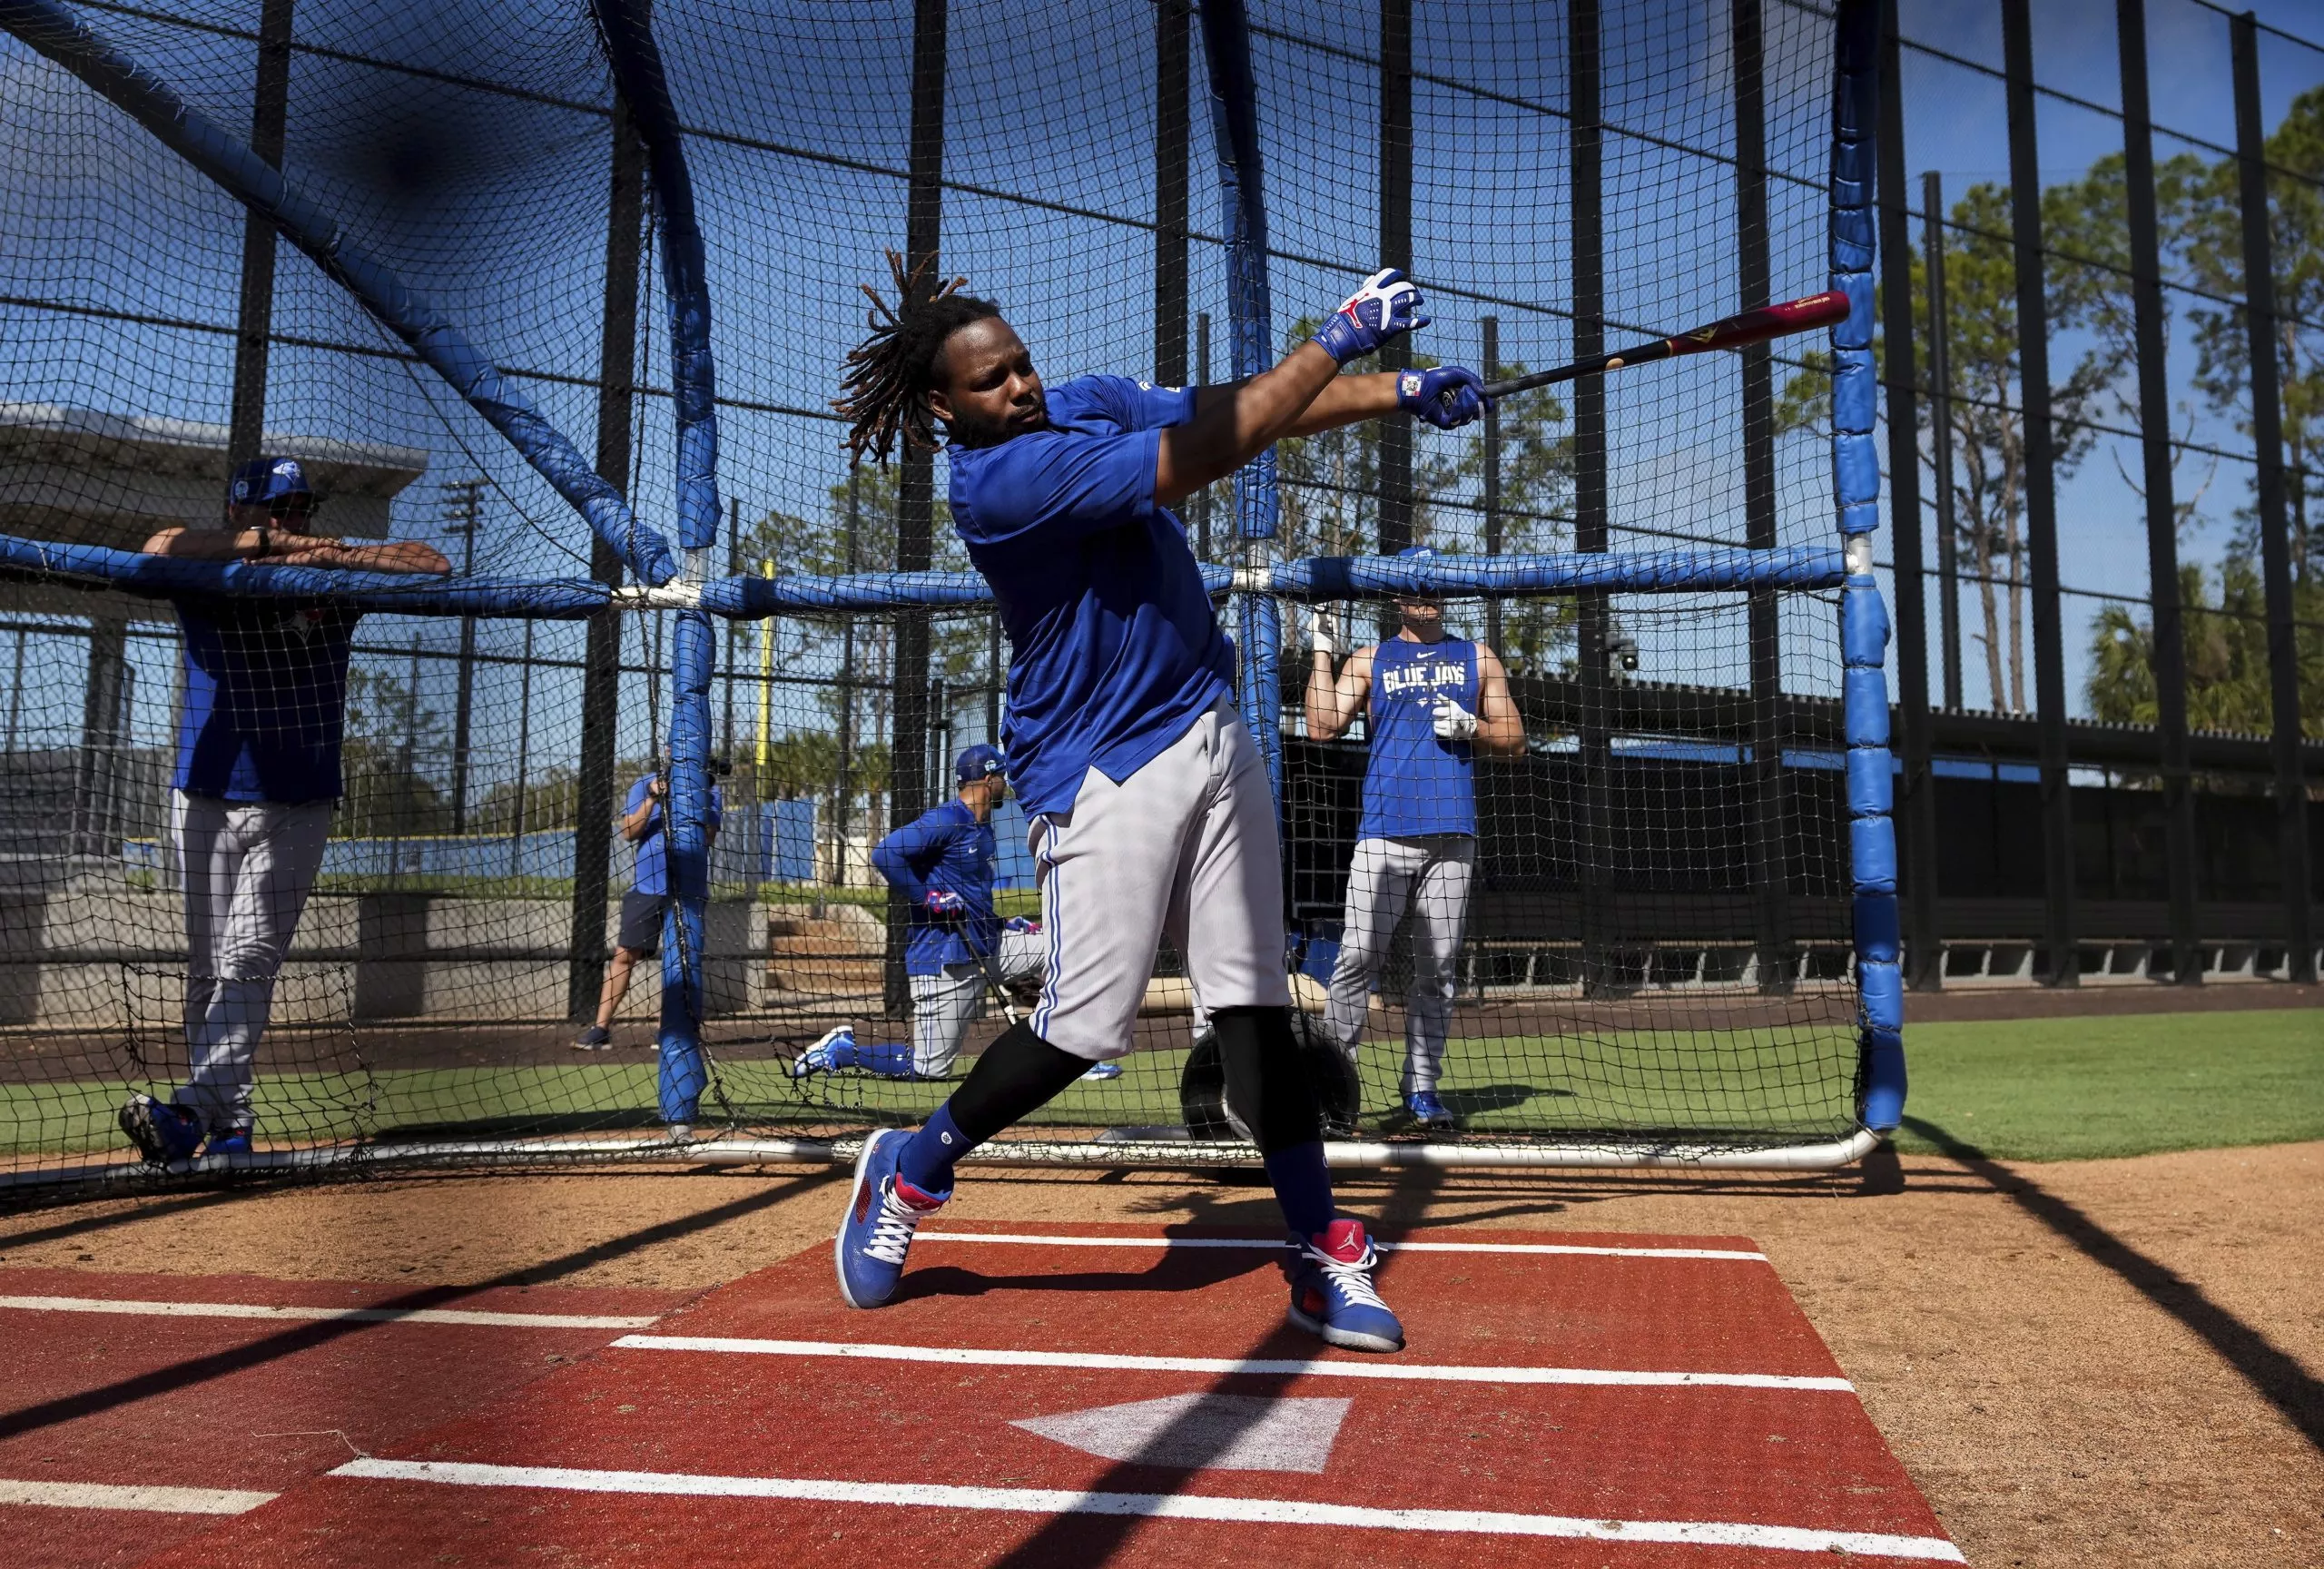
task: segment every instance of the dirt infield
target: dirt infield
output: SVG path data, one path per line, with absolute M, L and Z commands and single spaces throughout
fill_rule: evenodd
M 1722 1182 L 1634 1177 L 1512 1179 L 1428 1174 L 1347 1181 L 1347 1205 L 1391 1231 L 1430 1223 L 1659 1234 L 1738 1233 L 1757 1238 L 1861 1393 L 1870 1414 L 1974 1564 L 2319 1564 L 2324 1557 L 2324 1288 L 2312 1219 L 2324 1211 L 2324 1143 L 2025 1167 L 1919 1157 L 1840 1177 Z M 44 1209 L 0 1219 L 0 1268 L 229 1274 L 426 1286 L 710 1288 L 827 1236 L 838 1196 L 837 1178 L 821 1172 L 425 1178 L 239 1195 L 212 1193 Z M 950 1213 L 964 1220 L 1268 1226 L 1273 1208 L 1263 1188 L 1173 1174 L 977 1174 Z

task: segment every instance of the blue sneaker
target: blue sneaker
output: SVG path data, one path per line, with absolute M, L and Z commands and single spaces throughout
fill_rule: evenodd
M 803 1079 L 818 1072 L 833 1071 L 839 1065 L 835 1059 L 841 1048 L 852 1051 L 857 1045 L 851 1026 L 842 1025 L 829 1031 L 793 1060 L 790 1074 L 796 1079 Z
M 118 1113 L 119 1126 L 151 1164 L 165 1165 L 191 1159 L 201 1141 L 203 1129 L 195 1112 L 173 1102 L 162 1102 L 146 1094 L 133 1094 Z
M 856 1165 L 849 1205 L 835 1239 L 835 1263 L 842 1297 L 852 1307 L 866 1308 L 882 1306 L 896 1290 L 917 1225 L 938 1209 L 951 1195 L 921 1193 L 899 1178 L 895 1168 L 911 1134 L 899 1129 L 876 1130 L 867 1138 Z
M 1405 1346 L 1401 1323 L 1374 1289 L 1371 1276 L 1377 1256 L 1359 1220 L 1334 1220 L 1326 1232 L 1304 1243 L 1290 1268 L 1289 1322 L 1338 1347 L 1394 1353 Z
M 203 1157 L 248 1157 L 251 1152 L 251 1130 L 248 1128 L 236 1128 L 222 1133 L 213 1133 L 202 1150 Z
M 1080 1077 L 1082 1081 L 1105 1081 L 1119 1079 L 1123 1071 L 1119 1061 L 1107 1061 L 1095 1063 Z
M 1450 1130 L 1456 1127 L 1455 1118 L 1434 1091 L 1420 1091 L 1408 1096 L 1406 1101 L 1407 1109 L 1415 1124 L 1420 1128 Z

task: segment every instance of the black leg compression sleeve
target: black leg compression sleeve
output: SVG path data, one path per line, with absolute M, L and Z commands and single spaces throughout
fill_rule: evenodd
M 1263 1156 L 1321 1139 L 1321 1120 L 1314 1086 L 1297 1051 L 1287 1008 L 1239 1007 L 1220 1010 L 1212 1015 L 1224 1071 L 1226 1100 L 1250 1130 Z
M 1051 1100 L 1092 1067 L 1090 1061 L 1064 1051 L 1036 1034 L 1029 1024 L 1020 1021 L 1009 1029 L 980 1054 L 965 1081 L 947 1102 L 953 1122 L 972 1146 L 987 1141 Z

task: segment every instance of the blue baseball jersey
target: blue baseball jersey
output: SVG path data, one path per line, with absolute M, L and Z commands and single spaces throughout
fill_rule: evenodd
M 1118 783 L 1165 750 L 1234 686 L 1235 647 L 1218 626 L 1181 522 L 1154 498 L 1160 430 L 1193 417 L 1193 390 L 1155 388 L 1121 377 L 1091 375 L 1047 389 L 1049 427 L 986 449 L 949 448 L 950 517 L 973 561 L 994 592 L 1011 646 L 1006 745 L 1009 780 L 1030 814 L 1069 811 L 1089 768 Z
M 183 692 L 172 785 L 186 794 L 241 802 L 307 803 L 336 799 L 342 794 L 341 755 L 351 639 L 361 613 L 335 606 L 280 601 L 179 600 Z
M 1478 646 L 1472 641 L 1449 637 L 1431 644 L 1394 637 L 1379 643 L 1372 662 L 1368 756 L 1358 837 L 1476 834 L 1472 748 L 1469 743 L 1443 740 L 1433 732 L 1433 705 L 1439 696 L 1450 698 L 1472 714 L 1479 711 Z
M 643 835 L 637 840 L 633 886 L 635 892 L 654 895 L 667 895 L 666 850 L 663 804 L 657 801 L 653 804 Z M 636 779 L 625 801 L 624 816 L 631 814 L 650 799 L 651 775 Z M 723 823 L 723 797 L 717 786 L 711 786 L 708 826 L 714 834 Z
M 993 829 L 956 797 L 888 834 L 872 851 L 873 864 L 883 877 L 910 899 L 906 961 L 908 975 L 937 975 L 949 964 L 975 962 L 995 951 L 1000 924 L 993 903 L 996 840 Z M 960 915 L 941 915 L 928 910 L 923 902 L 931 889 L 958 894 L 967 906 Z

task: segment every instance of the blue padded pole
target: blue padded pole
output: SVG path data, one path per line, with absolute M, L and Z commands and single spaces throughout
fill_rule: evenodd
M 54 0 L 0 0 L 0 25 L 69 72 L 278 230 L 452 386 L 571 504 L 642 581 L 658 586 L 675 575 L 675 566 L 660 534 L 638 521 L 617 492 L 563 435 L 502 377 L 493 363 L 427 300 L 342 235 L 325 209 L 304 196 L 240 140 L 184 101 L 168 84 L 117 49 L 70 9 Z
M 0 535 L 0 577 L 76 577 L 154 598 L 202 594 L 216 597 L 323 598 L 367 611 L 429 616 L 487 615 L 582 620 L 606 607 L 611 597 L 604 586 L 583 580 L 481 577 L 448 581 L 406 574 L 166 558 L 92 545 L 55 543 Z
M 1876 381 L 1873 360 L 1874 180 L 1878 5 L 1876 0 L 1840 0 L 1836 25 L 1836 92 L 1831 183 L 1830 281 L 1851 301 L 1850 315 L 1832 329 L 1835 493 L 1847 568 L 1842 597 L 1843 707 L 1859 1025 L 1858 1117 L 1873 1131 L 1891 1132 L 1901 1120 L 1906 1090 L 1892 776 L 1885 659 L 1890 625 L 1873 572 L 1872 536 L 1877 527 Z
M 704 994 L 703 956 L 709 883 L 709 783 L 707 765 L 711 732 L 710 690 L 716 640 L 707 614 L 696 609 L 677 613 L 673 637 L 673 697 L 668 741 L 670 793 L 665 807 L 670 840 L 666 845 L 669 902 L 665 915 L 658 1090 L 660 1113 L 666 1123 L 682 1126 L 694 1122 L 707 1076 L 701 1041 Z
M 591 0 L 615 80 L 647 151 L 649 182 L 657 212 L 664 281 L 669 302 L 676 437 L 676 514 L 686 582 L 704 583 L 722 518 L 716 486 L 717 439 L 710 294 L 689 170 L 665 71 L 643 0 Z M 658 1079 L 661 1116 L 674 1126 L 694 1122 L 707 1078 L 701 1035 L 704 991 L 703 955 L 709 885 L 710 695 L 716 644 L 706 612 L 681 609 L 674 631 L 666 812 L 669 897 L 665 916 Z
M 1201 5 L 1201 22 L 1212 96 L 1214 145 L 1217 160 L 1223 230 L 1226 237 L 1230 361 L 1235 378 L 1255 376 L 1269 368 L 1272 327 L 1259 129 L 1245 0 L 1207 0 Z M 1279 816 L 1282 788 L 1282 744 L 1278 726 L 1280 607 L 1270 594 L 1245 591 L 1238 602 L 1238 703 L 1265 759 Z M 1277 534 L 1276 454 L 1269 448 L 1235 475 L 1235 518 L 1246 569 L 1265 561 L 1265 543 Z

